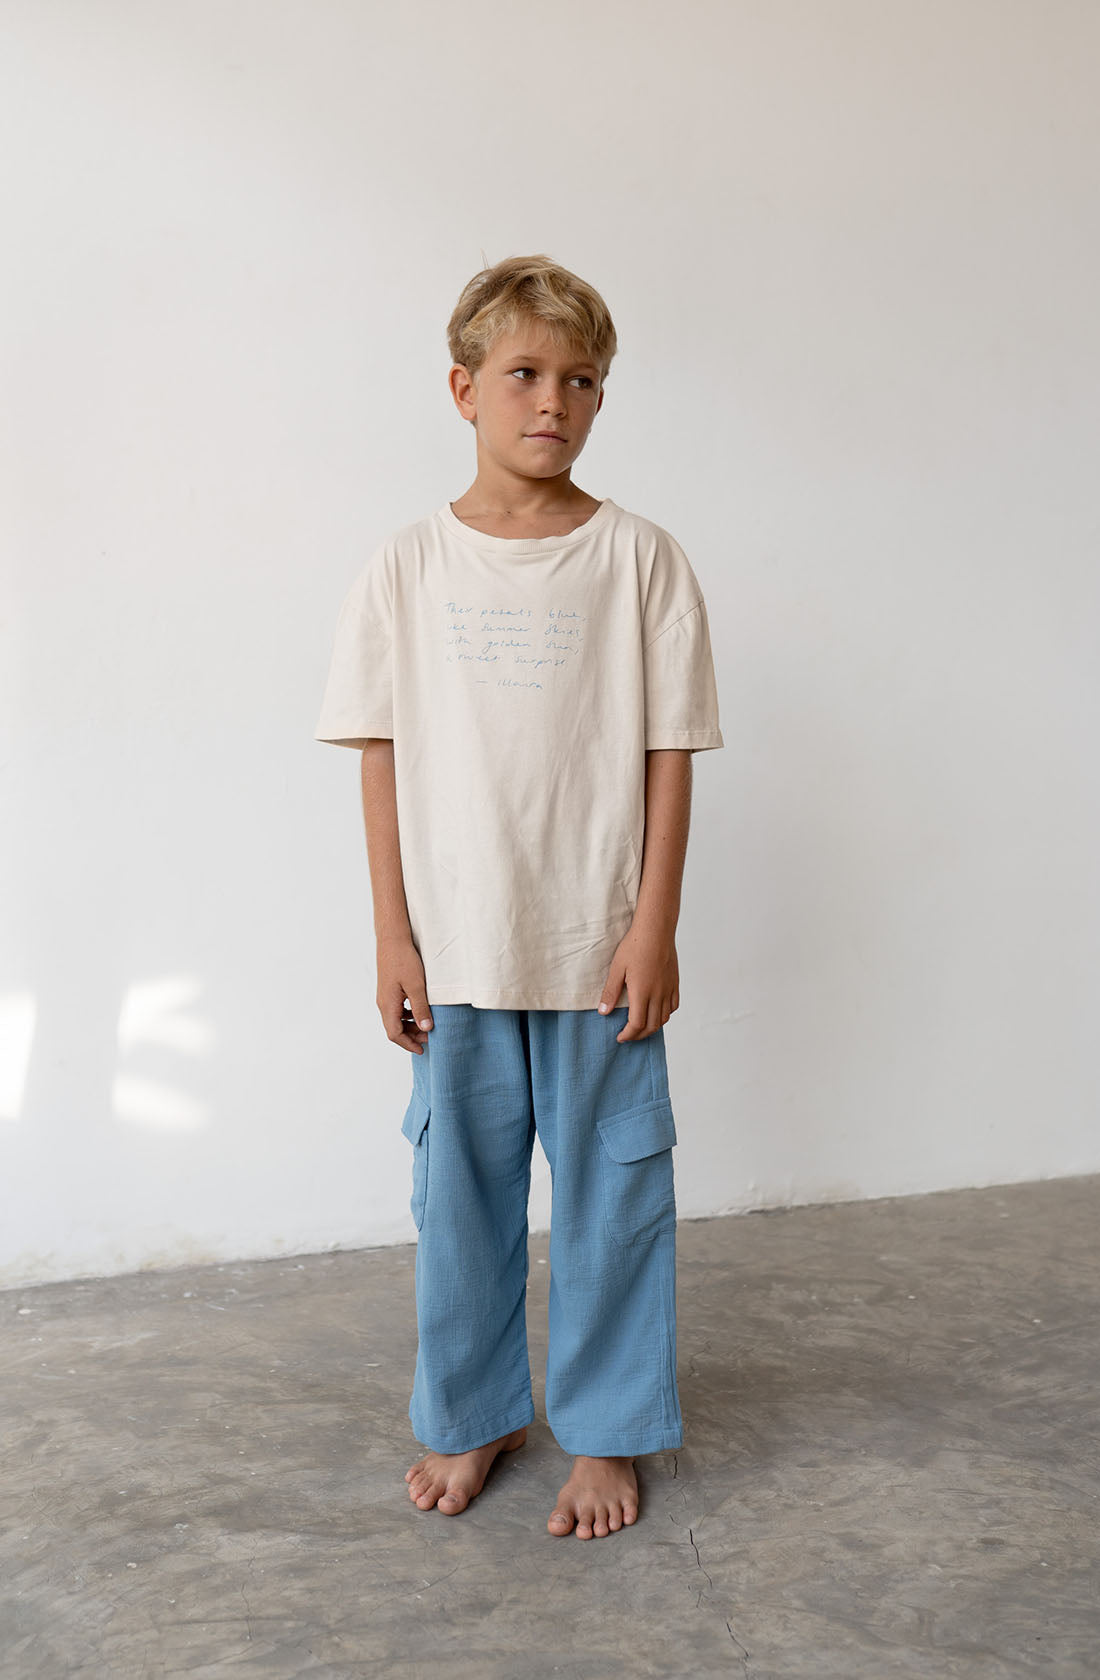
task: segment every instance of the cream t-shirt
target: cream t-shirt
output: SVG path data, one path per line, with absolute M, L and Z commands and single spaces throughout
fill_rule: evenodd
M 402 869 L 413 938 L 424 964 L 429 1004 L 468 1003 L 481 1008 L 596 1009 L 616 946 L 630 927 L 640 881 L 645 817 L 645 752 L 656 747 L 701 750 L 723 747 L 708 624 L 702 592 L 685 554 L 667 531 L 605 498 L 589 520 L 565 536 L 505 538 L 482 534 L 459 520 L 448 503 L 378 546 L 343 601 L 316 739 L 359 749 L 371 737 L 392 737 Z

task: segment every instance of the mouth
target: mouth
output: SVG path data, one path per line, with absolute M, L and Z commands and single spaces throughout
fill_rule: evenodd
M 564 443 L 565 439 L 559 434 L 547 432 L 540 432 L 533 434 L 526 434 L 529 438 L 538 440 L 555 441 Z

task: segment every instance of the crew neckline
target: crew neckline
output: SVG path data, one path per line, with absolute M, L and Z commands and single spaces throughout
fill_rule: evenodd
M 614 501 L 605 497 L 588 519 L 568 533 L 537 538 L 529 537 L 498 537 L 480 531 L 462 521 L 454 512 L 449 501 L 444 503 L 437 515 L 447 529 L 476 549 L 517 555 L 535 555 L 559 551 L 585 540 L 606 522 L 615 508 Z

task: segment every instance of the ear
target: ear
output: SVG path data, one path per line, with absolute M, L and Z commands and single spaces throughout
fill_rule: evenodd
M 606 388 L 601 382 L 601 386 L 595 414 L 599 413 L 603 403 Z
M 476 397 L 476 386 L 466 367 L 457 363 L 451 366 L 448 378 L 449 387 L 455 404 L 463 418 L 471 422 L 475 421 L 477 408 Z

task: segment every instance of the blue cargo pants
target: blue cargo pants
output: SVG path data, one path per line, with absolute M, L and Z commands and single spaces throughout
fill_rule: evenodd
M 670 1103 L 663 1028 L 643 1039 L 617 1043 L 629 1010 L 502 1010 L 457 1004 L 432 1006 L 433 1027 L 413 1063 L 413 1092 L 401 1128 L 413 1147 L 412 1213 L 418 1230 L 416 1273 L 418 1351 L 409 1415 L 417 1441 L 442 1454 L 471 1450 L 534 1421 L 526 1332 L 529 1191 L 535 1132 L 551 1168 L 552 1194 L 546 1414 L 559 1445 L 571 1455 L 634 1456 L 682 1445 L 682 1422 L 676 1381 L 674 1119 Z

